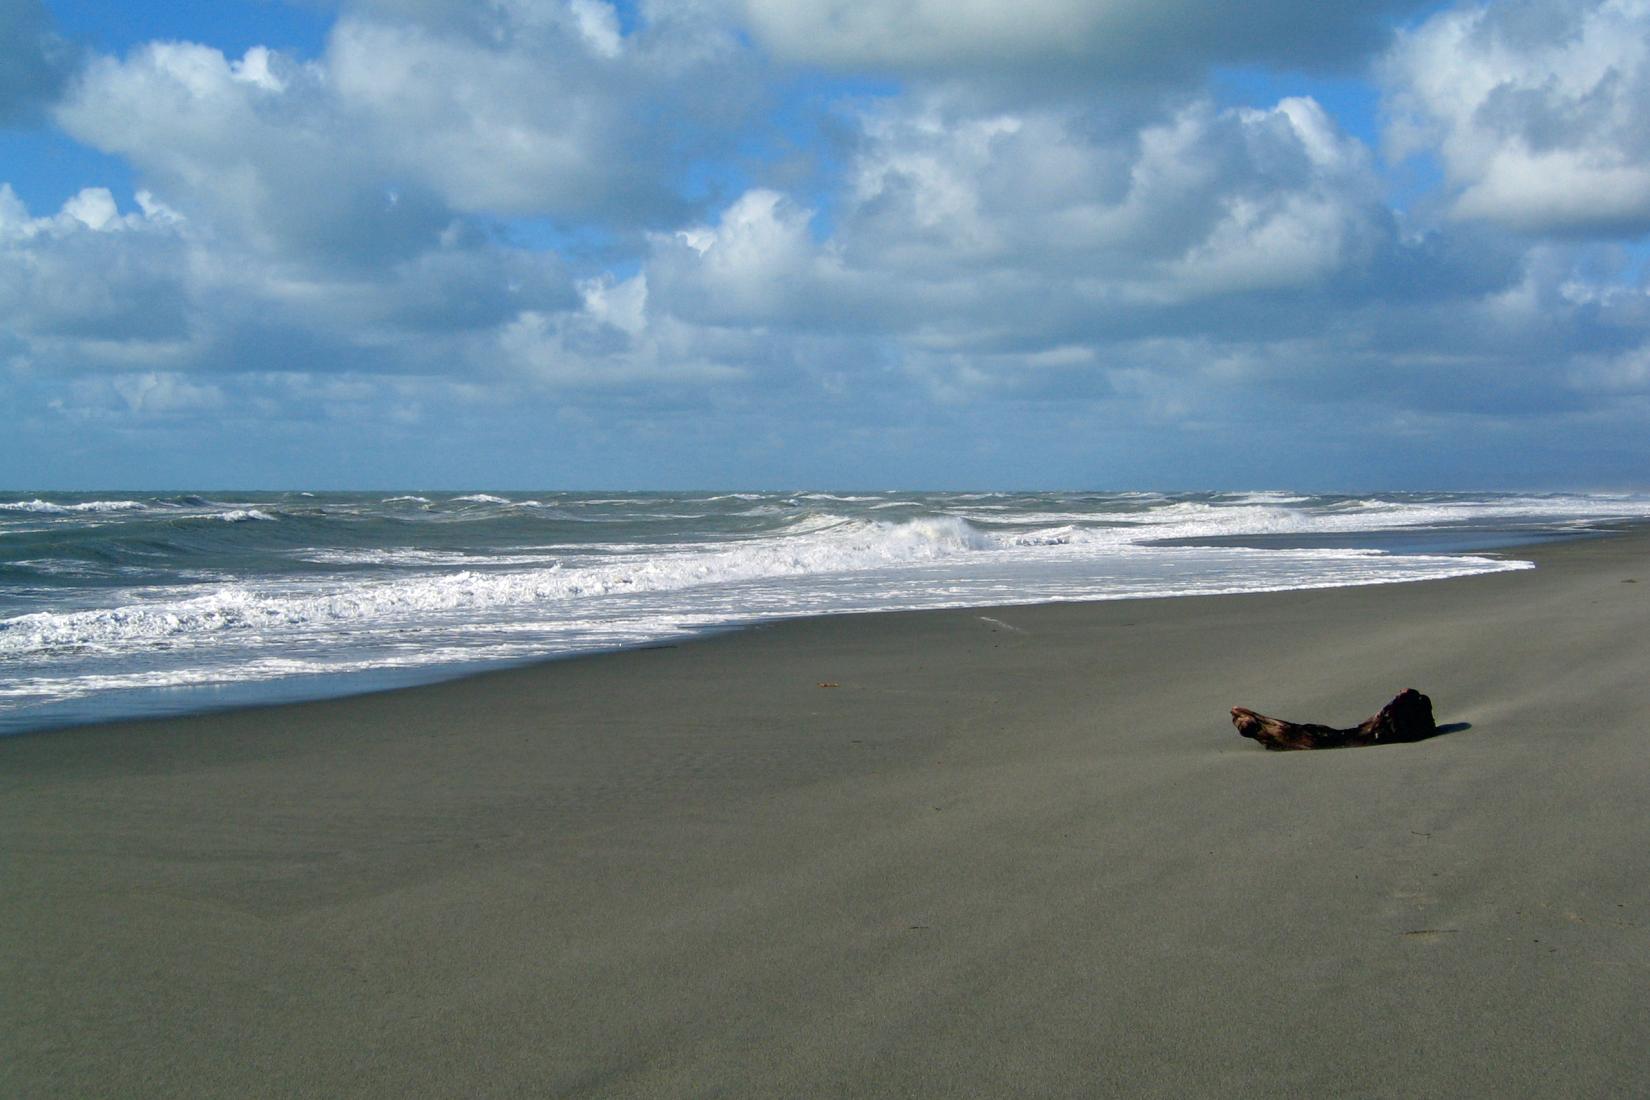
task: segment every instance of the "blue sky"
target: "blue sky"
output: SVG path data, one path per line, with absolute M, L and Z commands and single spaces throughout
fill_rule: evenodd
M 1004 6 L 833 0 L 221 0 L 166 3 L 0 0 L 0 420 L 0 487 L 457 487 L 1642 488 L 1650 483 L 1650 123 L 1650 0 L 1499 2 L 1046 0 Z

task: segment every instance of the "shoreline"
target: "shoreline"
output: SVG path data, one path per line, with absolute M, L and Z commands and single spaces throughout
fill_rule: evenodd
M 541 655 L 506 661 L 462 661 L 449 664 L 324 673 L 271 680 L 138 689 L 131 695 L 140 701 L 127 713 L 97 713 L 119 709 L 94 703 L 80 708 L 57 703 L 47 709 L 67 710 L 68 716 L 0 729 L 0 740 L 44 735 L 115 724 L 160 721 L 381 694 L 458 681 L 495 672 L 608 656 L 637 650 L 690 644 L 727 633 L 759 628 L 783 622 L 840 615 L 913 614 L 1041 606 L 1045 603 L 1096 603 L 1322 590 L 1341 587 L 1374 587 L 1460 578 L 1448 577 L 1289 589 L 1263 589 L 1245 593 L 1178 593 L 1122 596 L 1114 600 L 1083 598 L 1025 603 L 962 605 L 952 608 L 913 608 L 871 612 L 851 611 L 799 614 L 793 617 L 731 621 L 689 634 L 666 636 L 629 646 Z M 1615 536 L 1650 527 L 1650 523 L 1615 523 L 1580 531 L 1507 533 L 1475 539 L 1456 536 L 1439 548 L 1416 547 L 1388 553 L 1459 557 L 1520 558 L 1519 549 Z M 1331 538 L 1270 540 L 1255 536 L 1212 537 L 1156 540 L 1162 546 L 1241 547 L 1259 549 L 1355 548 L 1369 536 L 1355 534 L 1339 539 Z M 202 702 L 160 702 L 193 698 Z M 205 702 L 223 696 L 224 702 Z
M 1538 568 L 1414 584 L 822 617 L 771 622 L 678 645 L 535 663 L 381 693 L 0 738 L 0 875 L 1 980 L 0 1091 L 21 1095 L 551 1094 L 572 1096 L 767 1095 L 1620 1094 L 1650 1087 L 1642 987 L 1650 972 L 1650 755 L 1642 751 L 1650 703 L 1650 532 L 1520 549 Z M 1274 755 L 1239 737 L 1225 714 L 1235 704 L 1296 720 L 1352 724 L 1410 685 L 1430 695 L 1446 735 L 1413 745 Z

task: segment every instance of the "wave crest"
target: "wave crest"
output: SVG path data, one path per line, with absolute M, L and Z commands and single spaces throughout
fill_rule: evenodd
M 124 500 L 100 500 L 61 504 L 37 498 L 29 501 L 0 502 L 0 512 L 60 515 L 145 510 L 150 506 L 142 501 Z
M 833 518 L 831 524 L 806 533 L 751 539 L 722 547 L 629 557 L 581 568 L 565 568 L 559 564 L 529 570 L 460 572 L 364 582 L 304 594 L 233 585 L 198 597 L 74 612 L 38 612 L 0 621 L 0 654 L 20 655 L 65 649 L 111 647 L 130 642 L 212 636 L 228 631 L 292 633 L 349 622 L 406 622 L 475 611 L 533 607 L 608 596 L 672 591 L 777 578 L 843 573 L 936 561 L 966 553 L 1001 548 L 1006 543 L 957 517 L 937 517 L 893 523 Z

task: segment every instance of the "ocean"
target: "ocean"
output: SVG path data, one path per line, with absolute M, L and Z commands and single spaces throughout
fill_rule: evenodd
M 0 494 L 0 735 L 94 721 L 343 694 L 438 679 L 490 666 L 652 644 L 764 620 L 819 614 L 1283 590 L 1401 582 L 1530 567 L 1483 551 L 1592 532 L 1650 516 L 1650 495 L 1400 493 L 1359 495 L 1113 492 L 375 493 L 101 493 Z

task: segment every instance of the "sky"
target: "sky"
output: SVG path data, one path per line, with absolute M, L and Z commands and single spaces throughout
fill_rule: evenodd
M 167 0 L 0 0 L 0 488 L 456 488 L 1643 489 L 1650 478 L 1650 0 L 1249 0 Z

